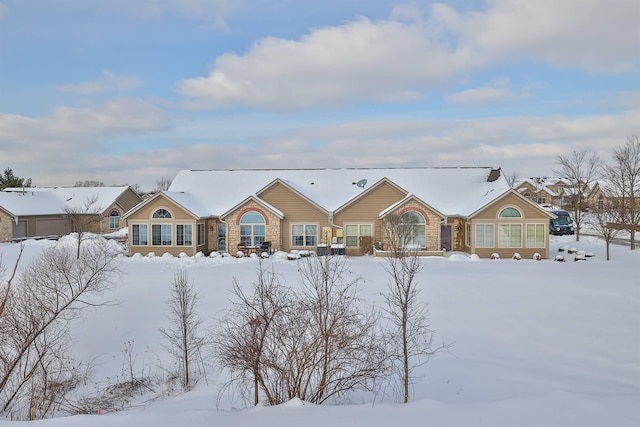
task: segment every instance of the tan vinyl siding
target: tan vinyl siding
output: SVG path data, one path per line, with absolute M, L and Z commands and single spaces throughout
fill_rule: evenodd
M 519 197 L 513 194 L 508 195 L 494 202 L 478 213 L 471 220 L 472 245 L 469 249 L 469 252 L 477 254 L 480 258 L 490 258 L 492 254 L 496 253 L 502 258 L 511 258 L 516 252 L 520 254 L 523 259 L 531 259 L 535 253 L 539 253 L 542 258 L 549 258 L 548 246 L 549 242 L 548 231 L 545 232 L 545 247 L 535 248 L 528 248 L 526 244 L 526 228 L 527 224 L 542 224 L 547 231 L 549 217 L 539 210 L 536 206 L 524 201 Z M 521 246 L 516 248 L 512 247 L 506 248 L 499 247 L 499 224 L 521 224 Z M 494 248 L 480 248 L 476 247 L 476 224 L 494 224 Z M 508 218 L 499 218 L 498 215 L 505 207 L 516 207 L 521 213 L 522 217 Z
M 137 205 L 142 201 L 142 198 L 135 193 L 131 188 L 129 188 L 124 192 L 117 198 L 115 202 L 120 206 L 121 206 L 124 211 L 122 212 L 127 212 Z
M 321 232 L 323 227 L 328 227 L 329 225 L 327 213 L 306 199 L 280 183 L 276 183 L 258 195 L 260 198 L 271 205 L 276 207 L 284 214 L 284 218 L 281 222 L 281 232 L 280 237 L 281 241 L 277 243 L 277 247 L 282 250 L 288 251 L 292 249 L 316 249 L 307 247 L 291 247 L 291 224 L 316 224 L 318 228 L 317 242 L 321 244 L 322 240 Z M 277 242 L 272 242 L 275 247 Z
M 345 207 L 334 215 L 334 224 L 341 226 L 348 224 L 373 224 L 373 242 L 381 241 L 382 239 L 379 214 L 390 206 L 404 198 L 406 194 L 391 184 L 384 182 L 377 187 L 372 189 L 354 202 Z M 347 255 L 360 255 L 359 249 L 347 249 Z
M 161 256 L 166 253 L 176 256 L 183 252 L 190 256 L 194 256 L 196 252 L 197 236 L 197 220 L 187 211 L 165 197 L 160 196 L 151 203 L 143 207 L 133 215 L 127 219 L 129 236 L 133 236 L 132 229 L 133 224 L 148 224 L 148 245 L 144 246 L 134 246 L 130 240 L 129 250 L 129 254 L 140 253 L 146 255 L 153 251 L 156 255 Z M 153 245 L 152 236 L 152 224 L 171 224 L 172 228 L 172 245 Z M 192 245 L 186 246 L 176 246 L 176 240 L 177 235 L 176 228 L 176 224 L 192 225 Z M 167 209 L 173 217 L 169 219 L 156 219 L 152 218 L 153 213 L 159 209 Z

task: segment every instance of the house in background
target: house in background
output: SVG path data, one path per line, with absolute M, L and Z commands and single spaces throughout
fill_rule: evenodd
M 237 249 L 255 250 L 265 241 L 278 250 L 318 250 L 325 247 L 340 246 L 347 255 L 360 255 L 367 252 L 383 256 L 393 242 L 385 241 L 382 225 L 384 220 L 395 214 L 410 230 L 410 244 L 419 250 L 419 255 L 441 255 L 448 251 L 462 251 L 489 258 L 494 252 L 503 257 L 510 257 L 516 252 L 527 258 L 537 253 L 548 259 L 548 221 L 554 216 L 509 187 L 500 170 L 493 168 L 473 167 L 469 168 L 412 168 L 212 170 L 199 171 L 185 170 L 179 172 L 168 191 L 163 191 L 144 201 L 123 216 L 128 223 L 129 254 L 165 253 L 193 255 L 200 251 L 207 254 L 213 251 L 236 253 Z
M 586 210 L 593 208 L 602 208 L 606 196 L 602 189 L 601 184 L 597 181 L 590 186 L 582 185 L 582 194 L 580 199 L 575 185 L 569 180 L 564 178 L 542 177 L 537 177 L 533 178 L 527 178 L 518 182 L 514 188 L 525 197 L 539 204 L 546 204 L 555 206 L 569 211 L 573 210 L 577 203 L 580 203 L 581 209 Z
M 98 233 L 107 233 L 114 232 L 126 226 L 122 218 L 125 213 L 143 200 L 130 186 L 120 186 L 118 187 L 102 187 L 8 188 L 0 192 L 0 241 L 15 241 L 33 237 L 60 236 L 74 231 L 74 219 L 81 219 L 86 228 L 82 230 Z

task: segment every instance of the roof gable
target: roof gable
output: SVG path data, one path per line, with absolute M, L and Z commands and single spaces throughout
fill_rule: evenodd
M 475 211 L 468 215 L 468 218 L 472 218 L 478 215 L 494 206 L 502 201 L 509 196 L 512 195 L 518 199 L 521 203 L 525 204 L 545 216 L 549 218 L 554 218 L 555 216 L 550 212 L 523 196 L 518 192 L 512 189 L 509 189 L 497 197 L 493 199 Z

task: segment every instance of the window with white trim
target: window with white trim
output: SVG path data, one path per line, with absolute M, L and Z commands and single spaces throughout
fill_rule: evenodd
M 503 209 L 502 209 L 499 214 L 500 219 L 501 218 L 518 218 L 522 217 L 522 216 L 519 210 L 513 207 L 508 207 Z
M 547 224 L 526 224 L 526 243 L 527 247 L 532 248 L 544 248 L 546 241 L 546 235 L 548 231 Z
M 152 245 L 157 246 L 170 246 L 172 243 L 172 224 L 152 224 Z
M 265 235 L 266 228 L 265 227 L 265 220 L 263 216 L 256 211 L 249 211 L 243 215 L 240 221 L 240 244 L 246 246 L 259 246 L 266 240 Z
M 488 248 L 494 248 L 494 224 L 476 224 L 476 234 L 475 238 L 476 242 L 476 247 L 481 248 L 485 247 Z
M 466 246 L 470 247 L 471 245 L 471 230 L 472 232 L 471 224 L 472 223 L 468 222 L 466 224 L 466 231 L 465 238 Z
M 416 211 L 411 210 L 404 213 L 400 218 L 398 233 L 399 233 L 400 247 L 407 248 L 422 248 L 426 247 L 426 221 L 423 215 Z
M 112 229 L 118 229 L 120 226 L 120 216 L 118 211 L 114 209 L 109 214 L 109 228 Z
M 203 223 L 198 223 L 197 226 L 197 244 L 198 246 L 206 244 L 205 243 L 205 238 L 206 234 L 205 224 Z
M 372 236 L 372 224 L 346 224 L 345 227 L 345 243 L 346 247 L 359 247 L 359 237 L 364 236 Z
M 313 247 L 317 246 L 318 227 L 317 224 L 291 224 L 291 246 L 296 247 Z
M 176 224 L 176 246 L 192 246 L 193 242 L 192 240 L 193 228 L 192 224 Z
M 498 246 L 502 248 L 522 248 L 522 224 L 498 224 L 498 240 L 499 238 Z
M 159 209 L 158 209 L 153 213 L 152 218 L 157 219 L 168 219 L 172 218 L 172 217 L 171 213 L 167 210 L 162 208 Z
M 148 224 L 132 224 L 132 245 L 137 246 L 144 246 L 148 245 Z

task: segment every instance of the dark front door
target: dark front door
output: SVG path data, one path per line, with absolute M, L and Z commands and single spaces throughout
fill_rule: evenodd
M 447 251 L 451 251 L 452 247 L 452 227 L 449 223 L 445 225 L 441 225 L 441 249 L 443 249 Z

